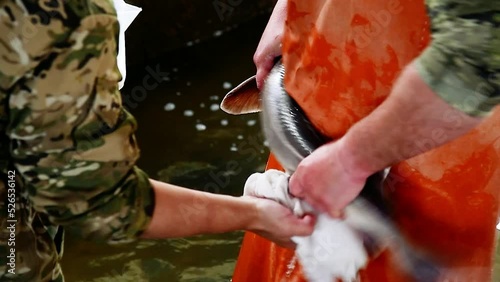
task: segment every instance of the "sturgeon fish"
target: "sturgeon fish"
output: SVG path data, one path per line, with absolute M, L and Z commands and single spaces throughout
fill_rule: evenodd
M 340 257 L 348 265 L 351 261 L 355 274 L 366 265 L 367 258 L 352 257 L 356 250 L 349 251 L 349 243 L 356 239 L 364 248 L 366 256 L 373 257 L 385 250 L 389 249 L 397 265 L 417 282 L 431 282 L 438 281 L 442 269 L 426 254 L 411 245 L 404 237 L 392 221 L 390 217 L 390 211 L 382 196 L 382 183 L 388 169 L 370 176 L 359 196 L 345 208 L 343 220 L 333 219 L 325 214 L 319 214 L 306 204 L 306 211 L 317 215 L 317 222 L 313 235 L 321 233 L 316 229 L 323 228 L 323 232 L 342 232 L 348 236 L 355 236 L 344 242 L 339 242 L 344 248 L 345 257 Z M 227 113 L 235 115 L 260 112 L 261 126 L 271 151 L 289 175 L 295 171 L 300 162 L 317 148 L 331 140 L 320 133 L 308 119 L 302 109 L 287 93 L 283 84 L 285 69 L 280 59 L 275 65 L 266 79 L 263 86 L 262 92 L 258 91 L 254 75 L 246 80 L 226 94 L 221 103 L 221 109 Z M 332 277 L 324 278 L 331 274 L 336 274 L 338 278 L 357 280 L 344 274 L 332 273 L 333 262 L 326 260 L 318 262 L 314 257 L 314 250 L 302 250 L 296 240 L 298 257 L 309 258 L 301 260 L 305 274 L 311 281 L 330 282 Z M 315 260 L 313 267 L 308 265 L 310 260 Z M 337 228 L 340 221 L 342 231 Z M 317 240 L 325 240 L 318 237 Z

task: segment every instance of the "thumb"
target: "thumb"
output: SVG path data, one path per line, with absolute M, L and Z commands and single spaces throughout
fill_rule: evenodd
M 303 198 L 304 196 L 304 189 L 300 180 L 298 176 L 297 172 L 293 174 L 292 174 L 289 181 L 289 191 L 291 195 L 297 198 Z
M 274 57 L 272 56 L 264 56 L 256 62 L 257 70 L 256 74 L 256 78 L 257 88 L 261 91 L 265 80 L 269 74 L 274 65 L 273 61 Z
M 314 228 L 316 221 L 314 216 L 310 215 L 305 215 L 304 217 L 300 218 L 294 217 L 294 218 L 291 223 L 291 230 L 294 235 L 292 236 L 307 236 L 311 235 L 314 230 Z

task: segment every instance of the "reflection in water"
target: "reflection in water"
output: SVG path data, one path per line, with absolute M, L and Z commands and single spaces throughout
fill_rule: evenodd
M 234 195 L 241 195 L 244 182 L 250 173 L 263 170 L 268 153 L 258 122 L 258 116 L 254 114 L 245 116 L 230 116 L 221 111 L 218 106 L 227 90 L 255 73 L 252 57 L 267 19 L 262 17 L 210 41 L 172 52 L 146 66 L 128 67 L 127 80 L 123 89 L 124 103 L 138 120 L 139 129 L 137 135 L 142 154 L 138 164 L 154 179 L 170 180 L 176 184 L 211 192 Z M 184 281 L 229 281 L 239 249 L 243 233 L 235 232 L 227 234 L 168 240 L 147 240 L 124 246 L 110 246 L 78 241 L 68 233 L 62 264 L 67 281 Z M 144 77 L 153 77 L 144 85 Z

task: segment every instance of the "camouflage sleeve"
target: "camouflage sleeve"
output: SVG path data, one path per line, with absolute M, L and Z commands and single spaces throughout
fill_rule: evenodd
M 26 188 L 24 192 L 36 210 L 47 215 L 51 222 L 77 232 L 84 237 L 113 243 L 133 240 L 147 227 L 155 205 L 153 190 L 146 174 L 134 165 L 140 153 L 134 136 L 137 126 L 134 118 L 123 108 L 117 82 L 120 76 L 116 63 L 118 24 L 112 1 L 40 1 L 2 1 L 0 7 L 0 89 L 8 98 L 9 123 L 7 133 L 10 139 L 11 155 L 17 169 L 21 174 Z
M 417 69 L 426 83 L 443 99 L 456 108 L 472 116 L 487 116 L 493 108 L 500 103 L 500 1 L 484 0 L 467 1 L 461 0 L 427 0 L 426 3 L 431 21 L 432 37 L 432 42 L 416 61 Z

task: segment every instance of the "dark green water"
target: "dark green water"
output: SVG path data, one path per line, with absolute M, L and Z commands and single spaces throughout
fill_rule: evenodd
M 268 155 L 268 151 L 261 134 L 257 115 L 230 116 L 217 108 L 228 87 L 233 87 L 255 73 L 252 57 L 268 18 L 263 17 L 209 41 L 167 54 L 158 60 L 149 62 L 151 68 L 160 70 L 165 77 L 152 89 L 144 95 L 139 88 L 144 86 L 143 79 L 149 72 L 145 65 L 127 70 L 127 80 L 124 91 L 125 103 L 137 119 L 139 126 L 137 136 L 142 152 L 138 165 L 153 178 L 168 181 L 193 188 L 223 194 L 240 195 L 246 178 L 253 172 L 263 170 Z M 78 241 L 67 235 L 62 265 L 67 281 L 229 281 L 238 254 L 243 232 L 167 240 L 145 241 L 117 247 Z

